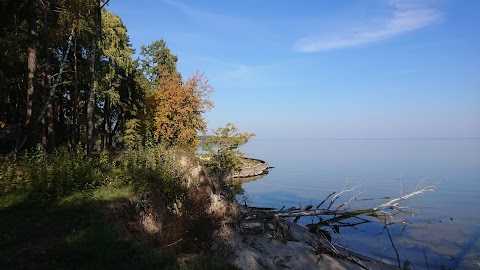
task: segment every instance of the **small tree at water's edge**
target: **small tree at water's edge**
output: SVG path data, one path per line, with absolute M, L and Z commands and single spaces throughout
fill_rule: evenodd
M 210 169 L 214 174 L 220 177 L 224 177 L 229 174 L 239 170 L 241 167 L 241 158 L 243 157 L 243 153 L 238 148 L 248 142 L 256 134 L 250 133 L 239 133 L 237 128 L 233 124 L 229 123 L 223 128 L 219 128 L 213 131 L 214 135 L 207 138 L 206 142 L 202 146 L 203 150 L 208 152 L 207 158 L 205 162 L 206 167 Z

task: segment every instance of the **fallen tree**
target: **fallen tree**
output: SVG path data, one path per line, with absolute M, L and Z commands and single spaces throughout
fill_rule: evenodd
M 311 246 L 312 251 L 321 256 L 323 254 L 344 259 L 353 263 L 364 269 L 370 269 L 364 258 L 335 245 L 332 241 L 332 233 L 339 233 L 341 227 L 355 227 L 362 224 L 374 222 L 381 222 L 397 255 L 398 268 L 402 268 L 396 247 L 388 229 L 390 225 L 399 223 L 403 224 L 407 223 L 397 216 L 401 214 L 412 214 L 413 210 L 402 206 L 405 201 L 415 196 L 420 195 L 426 192 L 435 190 L 437 184 L 428 184 L 422 179 L 413 192 L 392 199 L 388 197 L 380 198 L 387 201 L 366 209 L 356 209 L 352 203 L 357 200 L 364 193 L 357 190 L 359 186 L 354 186 L 350 188 L 345 187 L 342 191 L 331 193 L 315 207 L 311 205 L 286 208 L 285 206 L 278 210 L 274 208 L 245 206 L 241 210 L 240 227 L 240 234 L 255 235 L 268 234 L 270 238 L 285 242 L 292 240 L 291 226 L 299 227 L 295 224 L 303 217 L 315 217 L 319 220 L 305 225 L 306 232 L 310 237 L 307 244 Z M 342 202 L 341 197 L 349 193 L 355 194 Z

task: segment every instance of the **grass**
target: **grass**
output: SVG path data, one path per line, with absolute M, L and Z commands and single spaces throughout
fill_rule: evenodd
M 70 152 L 65 148 L 58 149 L 52 154 L 46 155 L 39 149 L 23 155 L 14 160 L 0 157 L 0 269 L 187 269 L 235 269 L 222 258 L 217 258 L 209 252 L 210 237 L 217 226 L 216 220 L 207 214 L 206 209 L 209 203 L 207 189 L 190 189 L 182 185 L 182 174 L 176 167 L 170 153 L 159 147 L 110 155 L 107 151 L 91 158 L 80 152 Z M 142 230 L 137 202 L 146 202 L 150 205 L 143 210 L 154 209 L 161 214 L 163 227 L 159 234 L 147 235 Z M 186 241 L 174 246 L 175 250 L 157 249 L 162 242 L 168 243 L 181 237 Z M 177 215 L 168 210 L 175 202 L 183 205 L 183 215 Z M 127 206 L 118 218 L 117 205 Z M 143 241 L 145 237 L 154 242 Z M 130 206 L 137 210 L 130 211 Z M 181 253 L 190 253 L 185 256 Z
M 135 194 L 131 187 L 110 187 L 102 186 L 87 192 L 78 192 L 57 201 L 49 205 L 33 203 L 23 194 L 8 194 L 0 196 L 0 269 L 176 269 L 180 270 L 189 269 L 205 270 L 210 269 L 236 269 L 218 258 L 203 254 L 177 256 L 172 254 L 160 253 L 148 247 L 143 247 L 136 243 L 121 240 L 117 234 L 112 230 L 107 218 L 106 211 L 108 205 L 115 202 L 123 202 Z
M 102 269 L 178 269 L 176 258 L 172 256 L 158 254 L 129 242 L 120 240 L 110 228 L 105 216 L 105 208 L 110 203 L 125 199 L 132 195 L 130 188 L 116 188 L 100 187 L 89 192 L 78 192 L 49 205 L 36 204 L 26 201 L 22 194 L 8 194 L 0 197 L 0 263 L 0 269 L 36 268 L 47 268 Z

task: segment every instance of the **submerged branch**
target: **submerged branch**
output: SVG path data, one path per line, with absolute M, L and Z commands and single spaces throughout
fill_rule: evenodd
M 428 191 L 434 191 L 436 187 L 435 185 L 431 185 L 424 187 L 413 192 L 398 198 L 392 200 L 386 203 L 380 205 L 372 209 L 375 211 L 384 209 L 387 208 L 391 208 L 392 210 L 400 204 L 405 200 L 414 196 L 422 194 Z
M 315 208 L 311 205 L 294 207 L 284 210 L 285 207 L 277 211 L 273 208 L 261 207 L 245 207 L 249 210 L 243 212 L 242 221 L 262 221 L 276 220 L 280 218 L 295 218 L 295 221 L 302 217 L 318 217 L 320 222 L 308 225 L 309 228 L 316 227 L 329 227 L 336 224 L 343 226 L 355 226 L 352 224 L 341 222 L 351 218 L 357 218 L 363 221 L 355 225 L 371 222 L 371 221 L 360 216 L 368 216 L 375 217 L 382 221 L 388 220 L 394 222 L 399 222 L 393 216 L 400 213 L 410 213 L 403 210 L 399 205 L 409 198 L 422 194 L 428 191 L 434 191 L 437 185 L 429 185 L 422 187 L 424 183 L 423 180 L 417 187 L 415 191 L 369 209 L 346 210 L 346 207 L 355 199 L 364 192 L 358 192 L 353 196 L 341 204 L 333 210 L 332 207 L 342 194 L 349 192 L 356 191 L 358 185 L 348 189 L 344 188 L 341 192 L 335 192 L 331 193 Z M 327 208 L 320 208 L 331 196 L 332 198 Z M 323 220 L 321 216 L 334 216 Z
M 416 190 L 410 193 L 404 195 L 402 190 L 400 197 L 390 200 L 390 197 L 384 197 L 379 199 L 390 201 L 380 204 L 371 208 L 361 209 L 352 209 L 351 202 L 357 201 L 357 197 L 364 193 L 356 190 L 358 186 L 350 188 L 345 187 L 341 192 L 332 192 L 315 208 L 311 205 L 293 207 L 286 209 L 284 205 L 280 210 L 264 207 L 243 207 L 239 225 L 241 232 L 247 234 L 254 234 L 258 235 L 267 234 L 269 237 L 283 242 L 290 241 L 292 235 L 288 226 L 299 226 L 288 222 L 284 219 L 292 218 L 293 223 L 297 223 L 301 217 L 316 217 L 320 221 L 304 226 L 308 229 L 306 232 L 313 240 L 306 242 L 319 257 L 319 261 L 323 254 L 349 261 L 364 269 L 369 269 L 366 265 L 366 260 L 357 256 L 345 247 L 338 246 L 332 242 L 332 234 L 336 234 L 340 233 L 340 229 L 345 227 L 354 228 L 362 224 L 373 222 L 377 220 L 382 223 L 387 232 L 390 242 L 396 253 L 397 261 L 400 268 L 400 257 L 389 230 L 388 226 L 397 223 L 406 223 L 393 217 L 399 214 L 413 214 L 400 205 L 408 199 L 426 192 L 435 190 L 436 185 L 425 185 L 423 180 L 417 186 Z M 341 196 L 348 192 L 355 192 L 355 194 L 342 202 L 338 202 Z M 326 208 L 321 208 L 324 204 Z

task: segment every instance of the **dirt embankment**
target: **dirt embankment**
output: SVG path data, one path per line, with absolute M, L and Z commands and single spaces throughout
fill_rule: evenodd
M 117 232 L 121 232 L 128 240 L 152 247 L 160 252 L 188 253 L 192 254 L 204 252 L 208 250 L 220 258 L 228 265 L 234 266 L 240 269 L 393 269 L 388 266 L 376 261 L 359 259 L 360 257 L 344 251 L 338 254 L 330 254 L 321 248 L 319 244 L 322 240 L 308 233 L 306 229 L 296 224 L 279 219 L 266 222 L 243 222 L 242 217 L 244 211 L 249 211 L 240 207 L 225 181 L 216 177 L 209 176 L 202 167 L 187 165 L 192 163 L 184 162 L 186 172 L 185 183 L 190 186 L 192 192 L 185 202 L 184 210 L 176 209 L 174 205 L 167 205 L 160 201 L 139 207 L 138 200 L 112 206 L 112 213 L 111 217 L 116 225 Z M 268 168 L 268 164 L 264 161 L 251 167 L 247 172 L 254 172 Z

